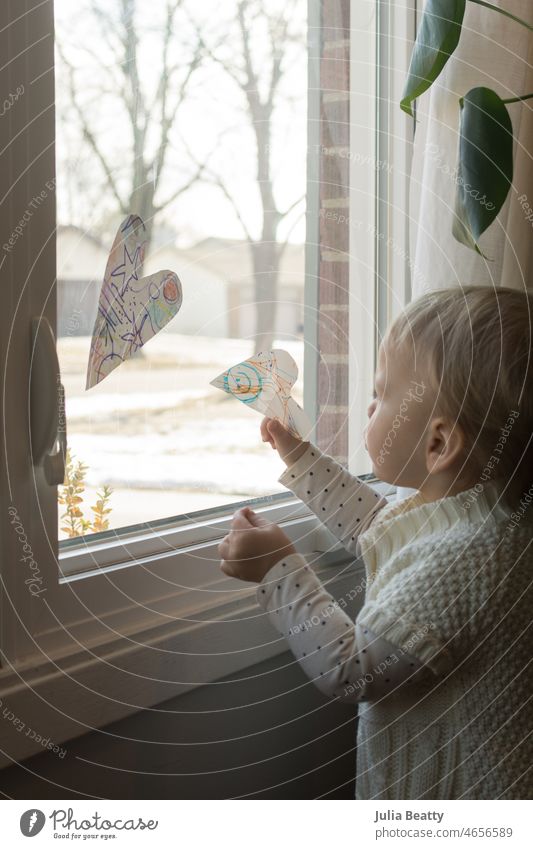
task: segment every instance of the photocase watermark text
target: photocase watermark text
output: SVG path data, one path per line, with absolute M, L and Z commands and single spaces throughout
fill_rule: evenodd
M 483 485 L 481 481 L 485 482 L 490 479 L 496 466 L 499 462 L 505 445 L 515 422 L 519 415 L 519 411 L 511 411 L 505 424 L 500 430 L 500 436 L 498 441 L 491 456 L 486 463 L 480 476 L 480 480 L 472 489 L 472 491 L 466 500 L 464 500 L 462 505 L 464 510 L 468 510 L 477 499 L 479 495 L 483 490 Z
M 55 178 L 45 183 L 45 187 L 36 195 L 32 198 L 21 218 L 13 230 L 9 238 L 2 246 L 5 253 L 10 253 L 24 233 L 27 226 L 36 211 L 55 188 L 56 183 Z
M 14 93 L 10 93 L 4 100 L 0 105 L 0 118 L 4 117 L 18 100 L 24 93 L 25 89 L 23 83 L 17 87 Z
M 51 739 L 40 734 L 32 728 L 26 723 L 4 704 L 3 700 L 0 697 L 0 709 L 2 718 L 6 721 L 11 723 L 16 729 L 18 733 L 23 733 L 29 739 L 34 741 L 42 747 L 51 751 L 56 754 L 62 759 L 66 756 L 67 750 L 54 743 Z
M 435 164 L 438 170 L 447 175 L 449 175 L 454 183 L 462 188 L 464 192 L 477 201 L 481 206 L 485 206 L 487 210 L 491 211 L 495 209 L 494 203 L 487 199 L 486 194 L 481 195 L 480 191 L 470 184 L 465 182 L 463 178 L 459 173 L 457 167 L 452 168 L 444 161 L 441 150 L 437 144 L 433 143 L 426 143 L 425 152 Z
M 411 401 L 415 401 L 417 403 L 421 403 L 426 387 L 423 381 L 420 383 L 412 380 L 411 383 L 415 386 L 411 386 L 407 394 L 401 401 L 398 413 L 396 414 L 378 455 L 375 462 L 381 466 L 385 461 L 386 456 L 390 454 L 390 449 L 396 437 L 397 432 L 403 421 L 409 421 L 409 417 L 406 415 Z
M 289 631 L 290 636 L 303 632 L 308 631 L 315 626 L 321 624 L 324 620 L 333 615 L 338 611 L 347 607 L 349 601 L 353 601 L 366 588 L 368 581 L 365 576 L 361 582 L 346 593 L 345 596 L 333 601 L 321 610 L 319 614 L 314 614 L 297 624 L 292 626 Z
M 37 597 L 46 592 L 46 588 L 42 586 L 43 578 L 37 562 L 34 558 L 33 551 L 22 523 L 17 510 L 13 505 L 8 508 L 8 513 L 10 517 L 10 522 L 22 546 L 23 555 L 19 559 L 30 574 L 26 577 L 25 582 L 30 592 L 33 596 Z
M 383 660 L 378 663 L 373 669 L 360 676 L 357 680 L 348 684 L 344 688 L 344 697 L 350 696 L 357 692 L 367 689 L 380 676 L 390 669 L 394 664 L 399 662 L 404 654 L 409 654 L 414 646 L 431 630 L 435 627 L 434 623 L 427 623 L 409 637 L 402 645 L 401 650 L 397 653 L 393 651 Z

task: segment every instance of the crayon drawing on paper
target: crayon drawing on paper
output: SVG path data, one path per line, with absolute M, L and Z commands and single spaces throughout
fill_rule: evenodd
M 87 372 L 86 390 L 93 387 L 146 343 L 176 315 L 182 305 L 182 286 L 176 274 L 168 270 L 162 270 L 148 276 L 139 276 L 143 265 L 146 242 L 146 228 L 140 216 L 129 215 L 121 224 L 114 241 L 105 270 L 93 333 Z
M 304 411 L 291 396 L 291 391 L 298 375 L 298 369 L 294 360 L 288 352 L 282 349 L 276 349 L 266 352 L 262 352 L 232 367 L 211 381 L 212 385 L 236 397 L 241 401 L 264 415 L 277 419 L 295 436 L 303 439 L 307 438 L 311 429 L 310 423 Z

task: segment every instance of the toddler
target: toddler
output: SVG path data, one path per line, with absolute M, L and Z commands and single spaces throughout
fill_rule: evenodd
M 366 571 L 366 597 L 355 623 L 345 614 L 346 603 L 336 603 L 283 531 L 246 507 L 235 514 L 231 531 L 219 547 L 225 574 L 258 583 L 257 598 L 311 680 L 329 697 L 358 704 L 356 799 L 527 799 L 533 791 L 533 672 L 531 644 L 533 520 L 528 506 L 533 496 L 533 296 L 513 289 L 468 286 L 427 293 L 409 305 L 390 327 L 379 349 L 374 396 L 370 404 L 364 437 L 375 475 L 383 481 L 416 489 L 415 494 L 391 503 L 312 444 L 295 439 L 276 420 L 263 419 L 261 433 L 288 465 L 280 480 L 308 505 L 351 554 L 362 557 Z

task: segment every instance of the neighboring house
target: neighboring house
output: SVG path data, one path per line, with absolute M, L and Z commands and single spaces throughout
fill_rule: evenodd
M 111 245 L 103 245 L 101 241 L 75 226 L 59 226 L 57 241 L 58 297 L 58 336 L 92 335 L 103 276 Z M 204 267 L 171 243 L 159 244 L 154 239 L 142 273 L 149 274 L 165 268 L 176 272 L 182 282 L 184 293 L 183 304 L 178 314 L 168 326 L 169 331 L 178 333 L 224 337 L 228 335 L 227 303 L 227 285 L 223 277 Z
M 228 328 L 230 337 L 245 338 L 253 335 L 255 327 L 254 285 L 251 252 L 247 241 L 213 238 L 204 239 L 184 252 L 204 267 L 210 269 L 223 276 L 228 288 Z M 305 271 L 305 250 L 303 244 L 289 244 L 285 248 L 282 256 L 276 297 L 277 301 L 276 334 L 280 337 L 294 338 L 303 335 L 303 314 Z
M 58 309 L 57 336 L 72 336 L 91 335 L 94 325 L 101 281 L 107 258 L 106 250 L 99 240 L 73 226 L 59 226 L 57 233 L 57 297 Z
M 182 283 L 184 294 L 182 309 L 169 325 L 169 331 L 184 334 L 215 337 L 250 337 L 254 334 L 255 316 L 253 277 L 249 247 L 246 242 L 212 238 L 204 240 L 191 248 L 183 249 L 155 235 L 143 272 L 147 274 L 167 268 L 177 273 Z M 58 336 L 90 335 L 93 329 L 101 285 L 110 247 L 76 226 L 59 226 L 57 241 L 58 295 Z M 277 335 L 283 337 L 301 336 L 303 317 L 304 249 L 302 245 L 288 245 L 282 261 L 278 295 Z

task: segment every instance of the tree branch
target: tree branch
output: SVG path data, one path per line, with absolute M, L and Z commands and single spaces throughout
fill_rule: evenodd
M 301 196 L 296 200 L 288 207 L 286 211 L 282 212 L 279 213 L 280 217 L 280 220 L 284 218 L 306 198 L 305 194 Z
M 118 89 L 120 94 L 124 99 L 124 92 L 123 85 L 115 75 L 113 70 L 117 67 L 121 69 L 122 75 L 123 73 L 121 63 L 117 61 L 116 63 L 109 65 L 105 64 L 100 56 L 91 48 L 87 45 L 79 45 L 77 49 L 85 53 L 91 57 L 97 66 L 98 66 L 103 70 L 110 73 L 114 84 L 116 88 L 114 92 L 116 95 L 116 89 Z M 105 90 L 99 87 L 97 91 L 104 92 Z
M 90 146 L 93 152 L 98 159 L 122 212 L 127 211 L 119 192 L 110 168 L 104 156 L 99 147 L 95 137 L 88 124 L 83 110 L 80 105 L 76 96 L 76 90 L 74 82 L 74 68 L 68 61 L 65 56 L 60 44 L 57 42 L 57 48 L 61 59 L 68 71 L 69 83 L 69 89 L 71 104 L 77 115 L 81 125 L 83 136 Z
M 137 51 L 138 47 L 138 40 L 135 25 L 135 18 L 136 0 L 121 0 L 122 45 L 124 52 L 124 75 L 129 91 L 126 101 L 132 128 L 134 147 L 133 153 L 134 173 L 132 184 L 135 187 L 143 184 L 146 179 L 146 171 L 144 157 L 147 123 L 147 119 L 143 94 L 139 79 Z
M 191 78 L 197 69 L 202 59 L 202 51 L 198 47 L 193 58 L 188 67 L 187 72 L 180 86 L 180 92 L 177 101 L 171 111 L 171 115 L 167 114 L 166 107 L 168 91 L 171 80 L 171 73 L 167 78 L 167 84 L 164 86 L 161 98 L 161 139 L 157 156 L 155 160 L 155 173 L 154 178 L 156 190 L 159 185 L 160 178 L 164 165 L 165 159 L 170 137 L 170 131 L 174 122 L 177 110 L 184 100 L 187 88 Z
M 160 211 L 168 206 L 178 198 L 182 194 L 192 187 L 192 185 L 200 179 L 207 166 L 207 162 L 203 164 L 200 164 L 195 174 L 182 186 L 168 198 L 160 204 L 154 206 L 154 214 Z
M 233 80 L 242 91 L 243 87 L 243 80 L 238 74 L 243 72 L 243 68 L 234 68 L 224 60 L 218 56 L 216 52 L 220 46 L 227 44 L 227 37 L 225 36 L 212 48 L 208 46 L 204 39 L 201 31 L 198 25 L 189 17 L 189 21 L 195 30 L 199 46 L 205 55 L 214 62 L 220 65 L 223 69 Z
M 197 179 L 202 179 L 202 182 L 217 186 L 222 192 L 231 205 L 238 220 L 245 234 L 246 239 L 251 243 L 255 242 L 246 224 L 236 201 L 219 175 L 215 174 L 211 171 L 207 176 L 202 177 L 198 174 Z M 220 136 L 217 143 L 206 158 L 204 163 L 199 162 L 183 139 L 182 141 L 190 158 L 202 173 L 207 170 L 209 161 L 213 154 L 219 147 Z M 175 194 L 181 194 L 181 189 L 180 191 Z M 193 180 L 189 181 L 191 185 Z
M 113 44 L 109 37 L 110 33 L 114 34 L 119 42 L 121 41 L 116 23 L 111 16 L 103 11 L 101 6 L 94 0 L 91 0 L 90 7 L 93 16 L 100 23 L 100 30 L 103 38 L 109 47 L 111 52 L 115 52 Z
M 246 24 L 245 15 L 245 11 L 248 7 L 248 0 L 240 0 L 237 10 L 237 15 L 242 41 L 243 54 L 246 77 L 246 83 L 243 87 L 247 98 L 254 121 L 259 121 L 262 117 L 262 106 L 259 95 L 258 83 L 258 79 L 253 67 L 253 64 L 249 47 L 250 34 Z
M 159 84 L 154 103 L 160 102 L 161 106 L 160 112 L 161 138 L 158 152 L 153 163 L 154 172 L 153 176 L 154 182 L 154 194 L 157 189 L 166 154 L 170 129 L 172 122 L 167 115 L 166 108 L 168 89 L 170 82 L 168 63 L 168 52 L 176 11 L 181 4 L 181 0 L 176 0 L 173 6 L 168 1 L 162 56 L 162 67 Z M 148 114 L 147 122 L 151 122 L 152 110 Z
M 278 258 L 280 261 L 282 257 L 289 242 L 289 236 L 293 231 L 304 215 L 306 211 L 302 211 L 302 212 L 295 220 L 289 229 L 286 236 L 285 240 L 279 246 L 278 254 Z
M 236 201 L 231 194 L 222 179 L 216 174 L 212 180 L 208 180 L 205 182 L 211 182 L 219 187 L 228 201 L 231 205 L 238 220 L 245 234 L 245 236 L 249 243 L 254 243 L 255 241 L 242 216 L 240 210 Z

